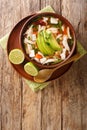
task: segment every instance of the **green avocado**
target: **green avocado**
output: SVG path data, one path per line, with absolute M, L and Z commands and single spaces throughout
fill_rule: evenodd
M 60 50 L 61 50 L 61 48 L 54 36 L 50 31 L 44 30 L 43 33 L 45 42 L 49 43 L 49 44 L 52 49 L 56 51 L 57 49 L 57 51 Z
M 40 51 L 44 54 L 46 54 L 46 50 L 43 48 L 41 42 L 42 44 L 42 41 L 40 37 L 40 34 L 38 34 L 37 41 L 36 39 L 37 45 Z
M 51 48 L 49 44 L 45 42 L 43 35 L 43 31 L 39 32 L 39 33 L 37 37 L 37 45 L 40 51 L 45 55 L 53 55 L 55 51 Z

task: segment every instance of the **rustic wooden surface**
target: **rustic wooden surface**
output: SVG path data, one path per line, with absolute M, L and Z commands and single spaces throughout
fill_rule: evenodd
M 37 93 L 32 92 L 31 90 L 24 81 L 21 77 L 12 67 L 8 61 L 7 55 L 5 51 L 4 52 L 0 46 L 0 130 L 87 130 L 87 55 L 85 56 L 71 67 L 69 71 L 60 78 L 52 82 L 47 88 L 42 91 L 40 91 Z M 0 37 L 1 37 L 11 30 L 16 23 L 22 18 L 32 13 L 33 12 L 37 11 L 44 7 L 48 5 L 51 5 L 56 11 L 56 12 L 61 14 L 64 16 L 71 22 L 75 29 L 77 36 L 78 39 L 82 42 L 83 46 L 87 49 L 87 0 L 0 0 Z

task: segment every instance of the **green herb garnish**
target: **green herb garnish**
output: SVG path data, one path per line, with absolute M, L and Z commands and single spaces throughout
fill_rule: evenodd
M 68 43 L 71 48 L 73 44 L 73 39 L 68 39 Z
M 38 26 L 34 24 L 32 26 L 33 31 L 38 31 Z

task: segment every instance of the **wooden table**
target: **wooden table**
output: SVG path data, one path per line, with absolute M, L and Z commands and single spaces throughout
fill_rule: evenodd
M 36 93 L 32 92 L 32 91 L 27 85 L 24 81 L 22 77 L 14 70 L 8 61 L 7 55 L 0 46 L 0 130 L 87 130 L 87 55 L 85 56 L 80 60 L 74 64 L 73 65 L 68 72 L 61 77 L 61 78 L 51 82 L 51 84 L 45 89 Z M 61 14 L 64 16 L 71 22 L 75 29 L 78 38 L 80 42 L 81 41 L 83 46 L 87 49 L 87 0 L 13 0 L 0 0 L 0 37 L 1 37 L 10 31 L 17 22 L 22 18 L 32 13 L 33 12 L 37 11 L 44 7 L 48 5 L 50 5 L 55 9 L 57 13 Z

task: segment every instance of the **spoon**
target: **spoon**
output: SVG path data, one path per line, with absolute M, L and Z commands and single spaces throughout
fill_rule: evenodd
M 61 65 L 53 69 L 43 69 L 39 71 L 38 75 L 34 77 L 34 81 L 40 83 L 42 83 L 46 81 L 52 76 L 53 72 L 65 65 L 73 61 L 76 61 L 78 59 L 79 55 L 78 52 L 77 54 L 73 56 L 64 63 Z

